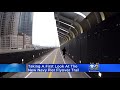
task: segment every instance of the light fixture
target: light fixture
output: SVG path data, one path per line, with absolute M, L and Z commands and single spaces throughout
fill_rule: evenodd
M 78 14 L 84 18 L 86 18 L 86 17 L 83 13 L 79 12 L 73 12 L 77 14 Z
M 69 33 L 69 32 L 61 28 L 57 27 L 59 29 L 67 33 Z
M 64 24 L 73 28 L 75 28 L 75 27 L 62 21 L 58 20 L 55 21 L 57 21 Z
M 102 73 L 99 72 L 98 75 L 100 78 L 102 75 Z

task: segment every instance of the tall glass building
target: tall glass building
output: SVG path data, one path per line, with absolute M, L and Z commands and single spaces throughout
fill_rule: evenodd
M 19 17 L 19 29 L 18 29 L 18 35 L 19 33 L 23 33 L 25 38 L 24 38 L 24 43 L 25 45 L 24 45 L 24 48 L 26 48 L 26 45 L 29 46 L 30 43 L 32 45 L 32 23 L 33 23 L 33 12 L 20 12 L 20 17 Z M 29 38 L 29 40 L 27 40 Z M 26 37 L 28 37 L 26 38 Z M 26 35 L 26 36 L 25 36 Z M 30 40 L 30 41 L 29 41 Z M 28 45 L 27 45 L 28 44 Z
M 0 49 L 17 49 L 22 48 L 20 49 L 26 48 L 30 48 L 30 47 L 32 44 L 32 27 L 33 17 L 33 13 L 31 12 L 0 12 Z
M 23 33 L 29 36 L 32 36 L 32 27 L 33 17 L 33 13 L 31 12 L 20 12 L 20 15 L 19 20 L 20 18 L 19 23 L 19 28 L 18 32 L 21 33 Z

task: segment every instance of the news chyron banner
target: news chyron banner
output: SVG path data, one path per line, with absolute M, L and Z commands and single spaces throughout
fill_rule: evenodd
M 0 72 L 26 72 L 26 64 L 19 64 L 13 63 L 15 64 L 0 64 Z
M 94 64 L 0 64 L 0 72 L 120 72 L 120 64 L 101 64 L 98 63 Z

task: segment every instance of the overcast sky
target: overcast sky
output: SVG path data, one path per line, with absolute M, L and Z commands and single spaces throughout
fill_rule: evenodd
M 56 22 L 54 18 L 54 12 L 34 12 L 33 15 L 33 38 L 32 36 L 33 43 L 34 45 L 47 46 L 59 46 L 59 43 L 57 31 Z

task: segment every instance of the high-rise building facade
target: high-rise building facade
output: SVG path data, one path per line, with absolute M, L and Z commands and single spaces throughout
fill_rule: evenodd
M 18 19 L 20 15 L 20 13 L 18 12 L 0 12 L 0 31 L 1 43 L 0 41 L 1 45 L 0 45 L 2 49 L 17 49 L 17 37 L 18 31 L 19 19 Z
M 17 39 L 18 50 L 19 49 L 23 49 L 24 47 L 24 41 L 23 37 L 25 36 L 21 35 L 18 34 Z
M 23 33 L 24 34 L 23 37 L 24 41 L 23 39 L 24 45 L 24 49 L 30 48 L 32 44 L 32 27 L 33 17 L 33 13 L 31 12 L 20 12 L 19 23 L 19 27 L 18 31 L 19 33 Z
M 19 28 L 18 32 L 20 33 L 24 33 L 25 34 L 31 38 L 31 45 L 32 43 L 32 27 L 33 17 L 33 13 L 31 12 L 20 12 L 20 16 L 19 20 L 20 18 L 19 23 Z
M 27 45 L 28 48 L 29 46 L 30 44 L 31 47 L 32 43 L 32 16 L 33 18 L 32 12 L 0 12 L 0 49 L 21 49 L 19 48 L 23 49 L 25 45 L 24 45 L 26 42 L 24 41 L 27 41 Z M 27 39 L 23 37 L 25 36 L 26 34 L 28 39 L 28 36 L 30 40 L 25 40 L 23 39 Z M 29 43 L 29 44 L 28 46 L 28 41 Z

